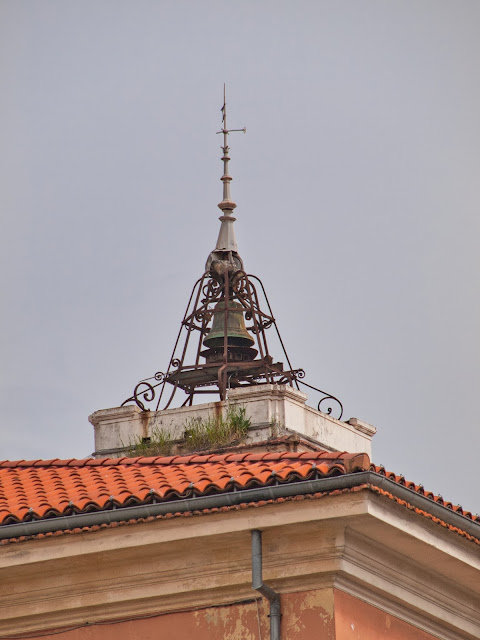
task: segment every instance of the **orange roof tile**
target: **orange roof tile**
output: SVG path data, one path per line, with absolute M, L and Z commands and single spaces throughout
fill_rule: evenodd
M 224 494 L 234 491 L 344 475 L 361 471 L 371 471 L 385 477 L 396 485 L 404 487 L 480 525 L 480 518 L 432 493 L 425 492 L 422 485 L 415 485 L 381 467 L 371 465 L 366 454 L 335 453 L 324 451 L 286 452 L 238 453 L 109 459 L 9 461 L 0 462 L 0 525 L 43 520 L 57 516 L 91 512 L 215 494 Z M 479 544 L 480 538 L 465 532 L 446 517 L 439 518 L 428 511 L 414 506 L 406 499 L 400 498 L 389 490 L 359 479 L 358 485 L 340 489 L 334 488 L 317 493 L 260 500 L 251 499 L 248 506 L 261 506 L 265 504 L 319 497 L 361 490 L 371 490 Z M 244 502 L 240 504 L 201 509 L 192 513 L 211 513 L 248 507 Z M 107 524 L 70 528 L 71 533 L 118 525 L 120 521 Z M 155 516 L 159 519 L 193 514 L 186 510 L 181 513 Z M 17 540 L 56 534 L 52 531 L 36 536 L 12 536 Z M 132 519 L 127 515 L 127 523 L 146 521 L 143 517 Z
M 480 516 L 474 515 L 469 511 L 464 510 L 461 505 L 455 505 L 449 501 L 445 501 L 442 497 L 431 492 L 426 492 L 422 484 L 418 485 L 412 482 L 406 481 L 402 475 L 397 475 L 392 472 L 387 472 L 383 466 L 377 466 L 372 464 L 370 470 L 384 476 L 398 484 L 404 486 L 413 491 L 419 494 L 427 497 L 433 501 L 473 521 L 480 522 Z
M 54 516 L 107 509 L 229 491 L 342 474 L 368 469 L 369 462 L 367 454 L 334 453 L 323 451 L 310 452 L 252 453 L 213 455 L 195 455 L 166 457 L 148 457 L 111 459 L 8 461 L 0 462 L 0 525 L 47 518 Z

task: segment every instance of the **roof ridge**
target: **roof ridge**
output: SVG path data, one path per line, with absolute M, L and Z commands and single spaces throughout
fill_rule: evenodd
M 63 459 L 57 458 L 45 460 L 40 459 L 26 460 L 0 460 L 0 468 L 53 467 L 117 466 L 139 464 L 143 465 L 154 464 L 160 465 L 195 464 L 206 462 L 219 462 L 258 461 L 262 460 L 269 461 L 284 459 L 290 459 L 297 460 L 302 459 L 309 460 L 314 459 L 337 460 L 352 459 L 359 456 L 367 456 L 363 453 L 335 452 L 324 450 L 308 451 L 293 452 L 287 451 L 279 452 L 263 451 L 265 452 L 253 451 L 249 452 L 243 451 L 230 451 L 225 453 L 195 452 L 183 455 L 161 456 L 144 456 L 113 458 L 99 458 Z

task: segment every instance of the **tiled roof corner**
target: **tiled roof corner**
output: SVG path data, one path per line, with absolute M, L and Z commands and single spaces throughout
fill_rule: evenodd
M 181 500 L 186 504 L 192 498 L 230 493 L 234 491 L 241 497 L 246 490 L 320 480 L 342 476 L 353 478 L 353 474 L 364 472 L 346 488 L 329 480 L 331 487 L 317 494 L 314 488 L 310 498 L 368 489 L 480 544 L 480 535 L 475 538 L 476 524 L 469 534 L 462 530 L 456 515 L 451 518 L 438 516 L 432 505 L 439 505 L 479 525 L 480 518 L 432 493 L 426 492 L 423 487 L 370 463 L 369 457 L 363 453 L 331 452 L 323 450 L 305 451 L 235 451 L 222 453 L 197 453 L 186 455 L 106 459 L 60 460 L 0 461 L 0 526 L 49 519 L 54 523 L 56 518 L 92 512 L 105 512 L 116 508 L 120 514 L 122 508 Z M 181 510 L 183 515 L 224 511 L 252 506 L 260 506 L 267 503 L 306 499 L 310 492 L 308 488 L 299 493 L 273 499 L 253 498 L 244 503 L 190 511 L 186 508 Z M 423 502 L 420 509 L 410 497 L 416 494 L 422 497 Z M 387 489 L 374 479 L 379 476 L 385 477 L 389 483 Z M 68 525 L 69 530 L 85 531 L 85 526 L 72 528 Z M 142 515 L 133 521 L 146 521 Z M 362 479 L 371 471 L 368 482 Z M 175 517 L 173 513 L 161 517 Z M 125 520 L 131 520 L 126 511 Z

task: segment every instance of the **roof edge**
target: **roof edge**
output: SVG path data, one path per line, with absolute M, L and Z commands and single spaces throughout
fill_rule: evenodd
M 436 502 L 373 471 L 360 471 L 343 475 L 256 488 L 149 504 L 84 513 L 0 526 L 0 540 L 15 538 L 102 525 L 179 513 L 234 506 L 241 504 L 347 489 L 364 485 L 370 488 L 375 487 L 385 491 L 415 507 L 480 540 L 480 524 Z

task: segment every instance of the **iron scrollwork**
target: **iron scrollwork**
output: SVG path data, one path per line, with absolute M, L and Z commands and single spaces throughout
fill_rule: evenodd
M 305 372 L 299 369 L 299 373 L 296 373 L 296 378 L 300 384 L 305 386 L 321 394 L 322 396 L 319 401 L 317 407 L 318 410 L 331 416 L 334 411 L 338 412 L 337 416 L 333 415 L 336 419 L 341 420 L 343 413 L 343 405 L 337 397 L 307 383 L 302 380 L 305 376 Z M 323 404 L 324 409 L 321 408 Z
M 338 400 L 335 396 L 329 395 L 324 396 L 319 402 L 317 407 L 319 411 L 323 410 L 321 408 L 322 404 L 332 400 L 336 404 L 340 411 L 338 418 L 340 420 L 343 414 L 343 406 L 339 399 Z M 333 408 L 330 404 L 326 404 L 326 411 L 322 412 L 329 414 L 330 416 L 332 413 Z
M 301 384 L 321 394 L 317 409 L 341 419 L 343 412 L 342 403 L 334 396 L 304 382 L 305 372 L 301 369 L 293 369 L 280 334 L 263 284 L 259 278 L 239 269 L 220 273 L 205 272 L 193 287 L 177 337 L 167 371 L 155 373 L 152 377 L 143 379 L 136 385 L 132 396 L 125 401 L 122 406 L 132 401 L 143 411 L 148 411 L 147 404 L 156 410 L 169 407 L 178 389 L 182 390 L 188 397 L 183 404 L 192 404 L 195 395 L 209 393 L 218 393 L 221 400 L 225 399 L 228 389 L 235 387 L 263 384 L 289 384 L 299 389 Z M 250 325 L 245 330 L 251 333 L 255 341 L 253 353 L 258 354 L 236 361 L 230 354 L 234 352 L 225 333 L 224 340 L 228 346 L 221 351 L 218 360 L 208 361 L 206 357 L 206 346 L 204 341 L 209 334 L 218 302 L 222 303 L 221 311 L 225 316 L 225 326 L 227 331 L 228 314 L 241 307 L 244 318 Z M 284 370 L 282 362 L 274 362 L 269 350 L 266 333 L 273 327 L 289 368 Z M 167 385 L 172 385 L 171 392 L 164 393 Z M 263 298 L 261 305 L 257 289 Z M 207 362 L 199 361 L 203 356 Z

